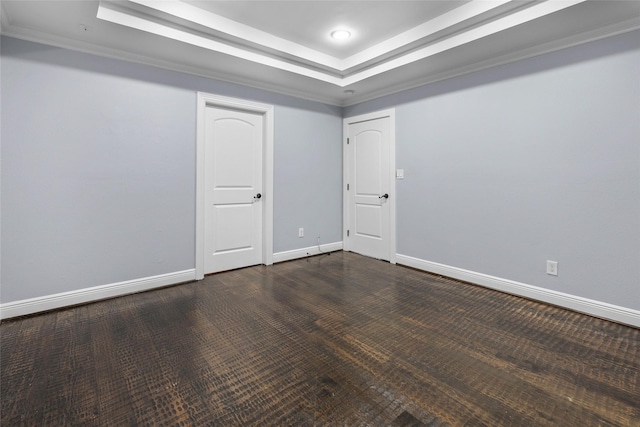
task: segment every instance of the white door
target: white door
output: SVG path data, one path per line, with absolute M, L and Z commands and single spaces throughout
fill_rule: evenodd
M 259 264 L 263 263 L 262 252 L 263 185 L 262 181 L 263 149 L 263 118 L 261 114 L 207 106 L 205 116 L 205 179 L 204 274 Z
M 346 197 L 347 208 L 346 233 L 347 249 L 367 256 L 394 262 L 396 257 L 392 257 L 392 240 L 391 219 L 394 191 L 391 173 L 392 168 L 391 161 L 393 156 L 391 151 L 392 131 L 392 117 L 388 116 L 367 120 L 346 122 L 347 126 L 348 143 L 346 147 L 346 167 L 345 176 L 348 186 Z

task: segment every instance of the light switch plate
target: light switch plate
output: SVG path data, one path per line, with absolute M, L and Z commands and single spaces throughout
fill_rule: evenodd
M 399 179 L 404 179 L 404 170 L 402 169 L 397 169 L 396 172 L 396 178 Z

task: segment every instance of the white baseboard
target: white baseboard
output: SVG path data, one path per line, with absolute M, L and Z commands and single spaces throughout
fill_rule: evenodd
M 564 293 L 518 282 L 428 261 L 404 255 L 397 254 L 396 259 L 397 263 L 418 269 L 468 282 L 485 287 L 528 298 L 559 306 L 583 313 L 640 328 L 640 311 Z
M 640 328 L 640 311 L 547 289 L 450 266 L 403 255 L 397 253 L 396 258 L 397 263 L 403 265 L 483 286 L 489 288 L 563 307 L 594 316 Z M 74 305 L 86 303 L 166 286 L 195 280 L 195 268 L 182 271 L 66 292 L 0 304 L 0 319 L 6 319 Z M 343 250 L 343 242 L 320 245 L 320 251 L 317 246 L 282 252 L 273 254 L 273 263 L 281 262 L 318 254 L 322 252 L 330 252 Z
M 317 245 L 310 247 L 287 251 L 279 252 L 273 254 L 273 262 L 276 263 L 305 257 L 319 254 L 322 252 L 329 252 L 338 251 L 343 249 L 343 242 L 336 242 L 320 245 L 320 251 Z
M 166 286 L 195 280 L 195 268 L 182 271 L 104 285 L 39 297 L 0 304 L 0 319 L 6 319 L 69 306 L 86 303 Z

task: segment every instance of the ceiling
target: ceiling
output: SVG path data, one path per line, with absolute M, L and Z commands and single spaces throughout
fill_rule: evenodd
M 4 35 L 147 64 L 279 92 L 336 105 L 348 105 L 454 76 L 640 28 L 640 1 L 612 0 L 558 0 L 536 1 L 509 0 L 381 1 L 289 1 L 123 0 L 119 1 L 91 0 L 46 0 L 40 1 L 2 0 L 1 31 Z M 353 35 L 347 40 L 334 40 L 329 35 L 335 29 L 346 29 Z

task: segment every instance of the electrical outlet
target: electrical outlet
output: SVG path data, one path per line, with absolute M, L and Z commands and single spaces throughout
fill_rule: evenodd
M 298 236 L 299 238 L 304 237 L 304 228 L 300 227 L 302 228 L 299 228 L 298 232 Z
M 558 274 L 558 262 L 554 261 L 551 261 L 547 260 L 546 269 L 547 274 L 555 276 L 559 275 Z

